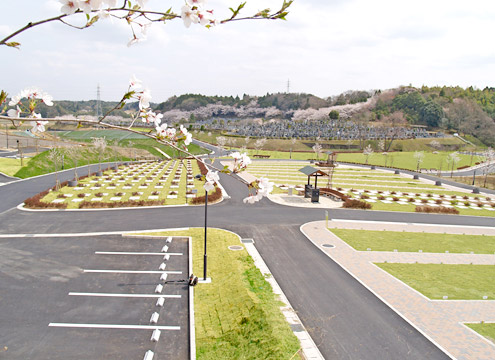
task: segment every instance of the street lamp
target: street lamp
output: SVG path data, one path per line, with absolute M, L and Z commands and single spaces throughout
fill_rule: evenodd
M 204 272 L 203 281 L 207 282 L 207 215 L 208 195 L 208 191 L 205 190 L 205 215 L 204 236 Z M 202 176 L 199 174 L 195 176 L 196 179 L 201 180 Z

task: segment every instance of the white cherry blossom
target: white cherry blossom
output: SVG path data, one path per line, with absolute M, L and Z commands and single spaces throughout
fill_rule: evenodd
M 132 91 L 133 90 L 138 89 L 142 87 L 142 81 L 136 78 L 137 77 L 133 74 L 130 79 L 129 81 L 129 85 Z
M 162 138 L 166 137 L 166 133 L 168 125 L 167 123 L 164 123 L 159 126 L 156 126 L 155 129 L 157 132 L 157 137 Z
M 48 124 L 48 121 L 30 121 L 32 127 L 31 132 L 35 133 L 38 132 L 44 132 L 45 130 L 45 125 Z M 34 114 L 38 116 L 37 117 L 41 118 L 41 115 L 39 114 Z
M 201 7 L 205 5 L 206 4 L 206 0 L 186 0 L 187 4 L 191 7 L 195 6 L 197 7 Z
M 188 28 L 190 27 L 191 23 L 197 24 L 199 21 L 199 19 L 197 15 L 197 12 L 193 10 L 190 6 L 186 5 L 184 5 L 181 10 L 181 17 L 187 29 Z
M 22 113 L 21 108 L 20 110 L 19 106 L 16 106 L 16 109 L 12 109 L 8 110 L 7 114 L 10 118 L 11 117 L 19 118 L 21 113 Z
M 42 101 L 48 106 L 53 106 L 53 97 L 50 95 L 46 93 L 42 93 L 41 96 Z
M 94 10 L 98 10 L 100 9 L 102 4 L 102 0 L 81 0 L 79 1 L 80 5 L 79 6 L 82 11 L 87 14 L 89 14 Z
M 117 0 L 103 0 L 103 3 L 107 5 L 107 6 L 111 8 L 116 7 L 117 3 Z
M 214 187 L 215 189 L 214 183 L 207 181 L 203 186 L 205 190 L 205 191 L 210 192 L 214 190 Z
M 152 111 L 147 111 L 142 118 L 142 121 L 148 123 L 148 124 L 152 122 L 157 126 L 160 125 L 163 114 L 158 114 Z
M 144 109 L 149 108 L 150 104 L 151 97 L 151 93 L 149 89 L 144 89 L 142 93 L 138 96 L 139 100 L 139 106 L 140 110 Z
M 219 181 L 219 176 L 217 171 L 215 171 L 209 170 L 205 177 L 207 182 L 215 183 Z
M 142 8 L 146 5 L 144 4 L 149 0 L 136 0 L 140 7 Z
M 79 8 L 79 0 L 60 0 L 60 3 L 62 3 L 61 12 L 67 15 L 70 15 L 75 13 Z
M 20 103 L 21 97 L 20 95 L 15 95 L 14 97 L 13 95 L 9 103 L 9 106 L 14 106 Z

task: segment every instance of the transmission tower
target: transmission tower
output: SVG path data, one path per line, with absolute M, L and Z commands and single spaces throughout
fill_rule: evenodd
M 290 93 L 290 79 L 288 79 L 287 84 L 287 94 Z
M 100 86 L 98 83 L 97 88 L 97 94 L 96 111 L 96 115 L 97 119 L 100 119 L 102 116 L 101 98 L 100 90 Z

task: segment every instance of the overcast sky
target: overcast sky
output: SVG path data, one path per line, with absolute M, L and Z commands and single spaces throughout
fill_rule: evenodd
M 26 32 L 14 39 L 22 43 L 21 50 L 0 47 L 1 71 L 0 88 L 13 95 L 26 86 L 36 86 L 53 95 L 55 99 L 82 100 L 95 99 L 97 83 L 101 86 L 102 100 L 119 100 L 126 89 L 129 77 L 134 73 L 151 91 L 154 102 L 161 102 L 173 95 L 196 93 L 208 95 L 262 95 L 268 92 L 285 92 L 290 78 L 290 91 L 311 93 L 324 98 L 349 90 L 387 89 L 401 85 L 452 85 L 484 87 L 495 86 L 495 51 L 494 40 L 495 0 L 421 0 L 409 1 L 385 0 L 296 0 L 290 9 L 288 21 L 248 21 L 227 24 L 208 30 L 197 25 L 186 29 L 180 19 L 164 25 L 156 24 L 148 30 L 148 40 L 128 48 L 127 43 L 132 33 L 124 23 L 104 21 L 82 32 L 57 23 L 46 24 Z M 0 36 L 8 34 L 27 23 L 60 14 L 60 3 L 55 0 L 2 1 L 2 18 L 0 22 Z M 246 16 L 266 7 L 278 8 L 283 0 L 247 0 Z M 227 8 L 239 3 L 232 0 L 209 0 L 208 5 L 220 19 L 228 16 Z M 184 1 L 150 0 L 148 8 L 158 9 L 164 4 L 178 12 Z

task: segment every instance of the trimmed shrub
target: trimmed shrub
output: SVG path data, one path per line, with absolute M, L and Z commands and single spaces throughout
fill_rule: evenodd
M 367 202 L 354 199 L 346 199 L 342 207 L 345 208 L 364 209 L 364 210 L 373 208 L 371 204 Z
M 416 206 L 415 211 L 416 212 L 431 213 L 452 214 L 459 214 L 458 210 L 454 208 L 450 208 L 439 206 L 440 207 L 422 206 Z
M 221 188 L 216 187 L 215 191 L 213 193 L 209 193 L 208 196 L 208 203 L 216 201 L 222 198 L 222 193 L 220 189 Z M 205 197 L 203 194 L 203 196 L 192 198 L 191 201 L 192 204 L 204 204 L 205 202 Z
M 360 197 L 362 199 L 369 199 L 369 196 L 365 194 L 361 194 Z
M 124 201 L 118 202 L 120 201 L 112 202 L 96 202 L 84 201 L 79 204 L 79 209 L 92 208 L 108 208 L 129 207 L 152 206 L 157 206 L 165 204 L 165 200 L 142 200 L 138 201 Z

